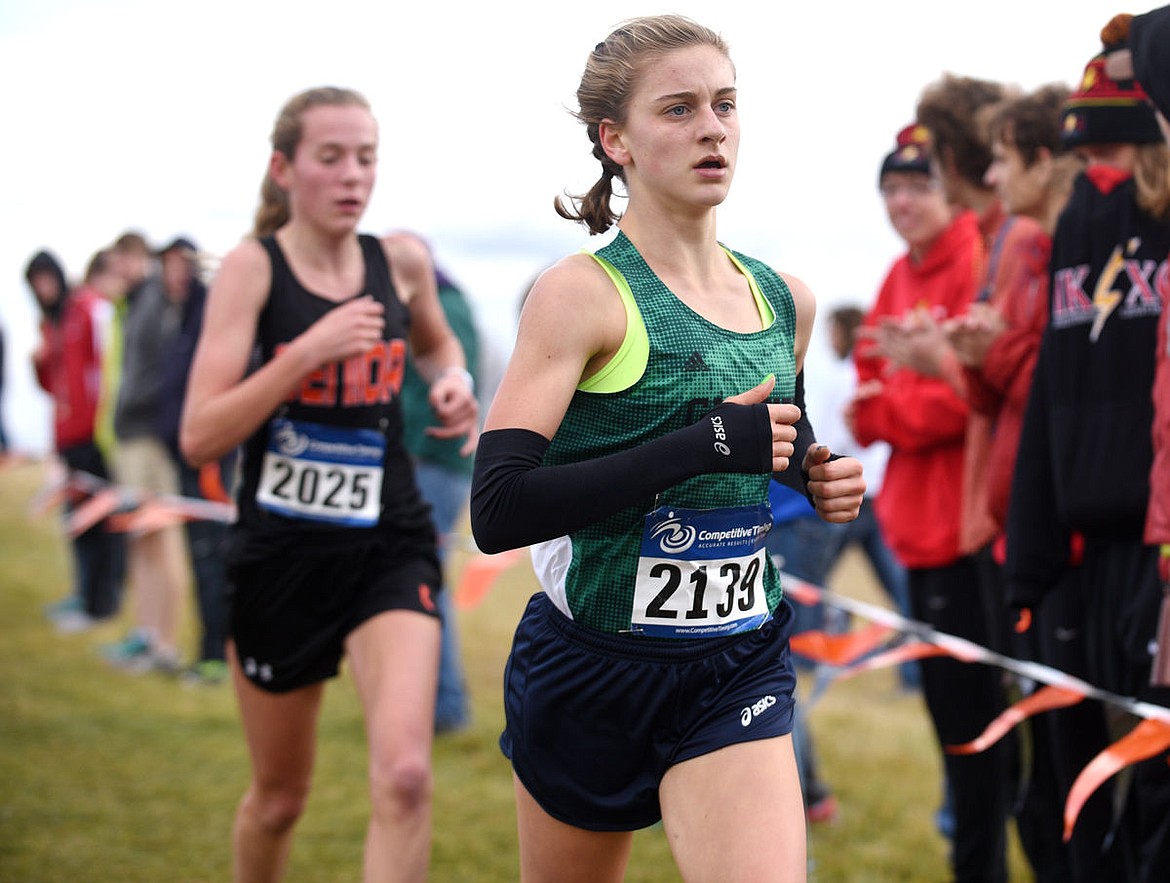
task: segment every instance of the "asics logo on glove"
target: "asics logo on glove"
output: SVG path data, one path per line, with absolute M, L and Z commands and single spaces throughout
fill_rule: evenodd
M 731 452 L 729 447 L 726 443 L 726 433 L 723 422 L 722 417 L 718 415 L 712 415 L 711 419 L 715 440 L 714 449 L 724 456 L 729 456 Z

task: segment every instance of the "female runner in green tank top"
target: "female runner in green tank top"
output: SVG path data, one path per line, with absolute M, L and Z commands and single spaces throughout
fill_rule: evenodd
M 859 462 L 817 445 L 801 410 L 801 369 L 813 322 L 815 299 L 803 283 L 722 246 L 716 238 L 715 208 L 726 198 L 735 168 L 739 139 L 734 68 L 721 37 L 684 17 L 660 16 L 628 21 L 593 50 L 576 96 L 603 177 L 570 209 L 557 200 L 558 213 L 601 234 L 617 223 L 618 233 L 603 250 L 566 257 L 541 275 L 526 298 L 513 355 L 488 415 L 478 451 L 472 495 L 473 530 L 484 552 L 531 544 L 542 588 L 520 624 L 506 676 L 507 728 L 500 743 L 514 765 L 522 879 L 526 881 L 618 881 L 624 873 L 634 831 L 661 818 L 677 864 L 687 880 L 802 881 L 806 870 L 804 816 L 790 734 L 793 678 L 786 648 L 791 612 L 763 543 L 771 524 L 766 491 L 772 474 L 788 475 L 829 522 L 855 519 L 865 490 Z M 620 220 L 609 207 L 614 177 L 624 184 L 629 204 Z

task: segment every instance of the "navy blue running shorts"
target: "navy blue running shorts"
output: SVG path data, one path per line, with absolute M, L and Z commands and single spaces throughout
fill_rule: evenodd
M 438 618 L 437 594 L 442 588 L 441 571 L 433 544 L 416 544 L 360 538 L 346 543 L 324 543 L 303 537 L 301 542 L 287 545 L 277 553 L 231 562 L 228 571 L 231 593 L 229 632 L 235 644 L 242 669 L 251 682 L 268 692 L 285 692 L 334 677 L 338 674 L 346 637 L 369 618 L 388 610 L 410 610 Z
M 504 676 L 506 725 L 499 743 L 522 784 L 549 815 L 569 825 L 594 831 L 625 831 L 648 827 L 661 819 L 658 785 L 670 766 L 733 744 L 791 733 L 796 679 L 788 647 L 793 613 L 785 600 L 772 620 L 753 632 L 711 639 L 652 639 L 599 632 L 570 621 L 542 592 L 532 597 L 518 626 Z

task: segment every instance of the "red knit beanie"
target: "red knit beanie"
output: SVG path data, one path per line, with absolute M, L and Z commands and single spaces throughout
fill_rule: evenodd
M 1066 147 L 1108 143 L 1146 144 L 1164 141 L 1152 108 L 1140 83 L 1133 79 L 1115 81 L 1106 74 L 1104 65 L 1107 54 L 1127 45 L 1130 14 L 1122 14 L 1114 17 L 1101 33 L 1103 51 L 1088 62 L 1078 88 L 1065 103 L 1062 124 L 1062 141 Z
M 929 146 L 930 142 L 930 132 L 922 125 L 914 123 L 901 129 L 897 135 L 895 149 L 884 158 L 879 174 L 879 183 L 887 172 L 919 172 L 927 175 L 931 174 Z

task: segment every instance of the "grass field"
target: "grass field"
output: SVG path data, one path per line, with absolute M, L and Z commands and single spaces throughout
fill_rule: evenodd
M 229 879 L 229 834 L 234 808 L 247 780 L 246 756 L 231 691 L 226 685 L 189 687 L 157 675 L 132 676 L 108 668 L 98 657 L 98 646 L 122 636 L 124 621 L 71 637 L 56 634 L 42 616 L 43 606 L 65 594 L 69 583 L 68 556 L 56 513 L 34 515 L 27 505 L 42 482 L 41 467 L 29 463 L 0 472 L 0 843 L 0 883 L 220 883 Z M 946 878 L 946 845 L 931 821 L 940 797 L 938 757 L 920 699 L 897 694 L 892 672 L 878 671 L 833 684 L 809 711 L 823 772 L 841 801 L 838 821 L 810 829 L 811 880 L 826 883 L 939 881 Z M 434 755 L 436 782 L 432 881 L 504 883 L 518 879 L 510 771 L 495 743 L 501 727 L 500 678 L 513 627 L 535 585 L 525 560 L 503 574 L 482 605 L 459 613 L 475 720 L 469 729 L 437 739 Z M 325 883 L 358 880 L 367 809 L 364 734 L 352 683 L 344 674 L 328 689 L 320 726 L 319 754 L 311 801 L 298 830 L 287 880 Z M 638 833 L 627 879 L 633 883 L 664 883 L 679 880 L 659 827 Z M 882 604 L 859 561 L 847 555 L 832 578 L 836 591 Z M 1013 883 L 1031 880 L 1013 846 Z M 188 648 L 194 644 L 191 610 L 187 610 Z M 457 555 L 451 563 L 456 582 L 464 559 Z

